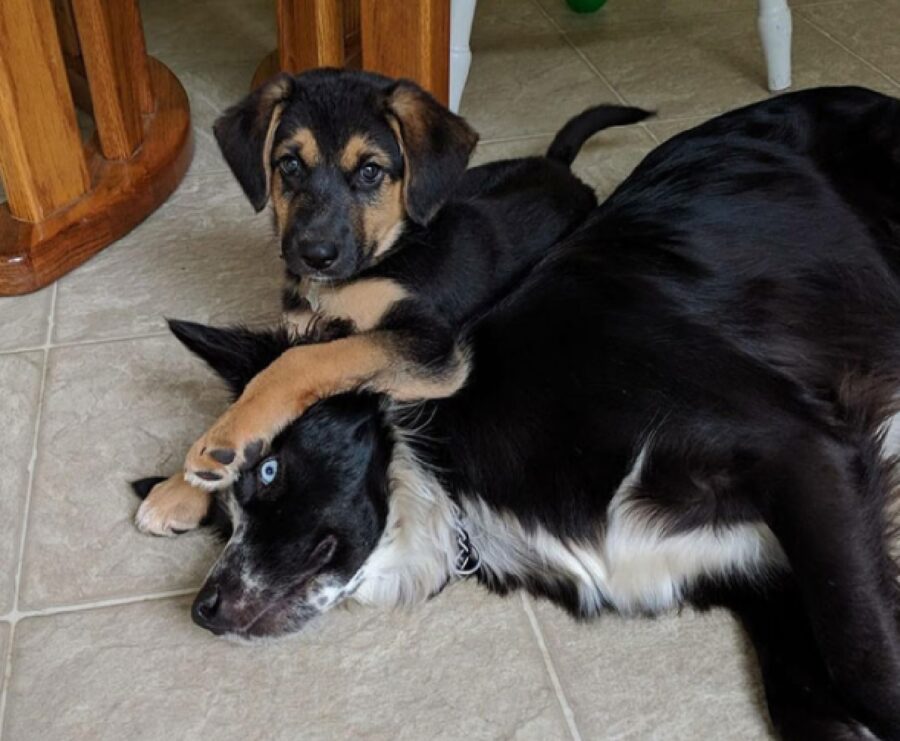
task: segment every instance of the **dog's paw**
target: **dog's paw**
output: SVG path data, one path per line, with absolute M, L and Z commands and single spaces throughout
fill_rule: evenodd
M 187 455 L 185 466 L 185 480 L 194 486 L 210 492 L 226 488 L 236 481 L 242 470 L 253 465 L 258 461 L 267 445 L 267 440 L 248 427 L 236 424 L 240 419 L 240 415 L 226 414 L 216 425 L 194 444 Z
M 141 504 L 135 517 L 135 524 L 141 532 L 162 536 L 173 536 L 198 528 L 211 507 L 212 494 L 192 486 L 179 474 L 154 485 Z

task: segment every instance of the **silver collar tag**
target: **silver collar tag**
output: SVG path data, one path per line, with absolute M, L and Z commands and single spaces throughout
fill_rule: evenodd
M 456 558 L 454 564 L 454 572 L 457 577 L 465 577 L 473 575 L 480 569 L 481 563 L 479 554 L 476 548 L 472 543 L 468 534 L 461 524 L 457 521 L 454 526 L 457 534 L 457 545 L 458 549 Z

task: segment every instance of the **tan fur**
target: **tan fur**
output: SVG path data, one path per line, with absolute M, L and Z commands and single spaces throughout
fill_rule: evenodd
M 284 197 L 280 176 L 276 176 L 273 181 L 271 198 L 274 211 L 276 224 L 279 235 L 283 235 L 285 227 L 289 222 L 291 208 L 290 204 L 290 200 Z
M 351 321 L 358 332 L 366 332 L 375 328 L 390 308 L 408 296 L 406 290 L 393 280 L 385 278 L 362 279 L 339 287 L 322 287 L 319 292 L 317 312 L 331 318 L 336 318 Z
M 304 127 L 293 132 L 279 143 L 276 154 L 279 158 L 296 152 L 307 168 L 312 169 L 320 163 L 321 157 L 317 140 L 310 129 Z
M 156 485 L 141 505 L 135 517 L 136 526 L 143 532 L 156 535 L 175 535 L 177 531 L 196 529 L 209 510 L 212 502 L 211 495 L 207 492 L 192 486 L 185 481 L 183 474 L 178 474 Z
M 398 120 L 392 117 L 388 123 L 393 132 L 401 152 L 404 162 L 404 174 L 401 185 L 402 204 L 405 212 L 407 207 L 410 178 L 410 166 L 406 147 L 404 141 L 402 129 Z
M 373 257 L 379 257 L 386 253 L 401 235 L 404 223 L 405 207 L 404 187 L 403 182 L 385 180 L 380 190 L 377 200 L 363 209 L 362 218 L 367 244 L 374 244 Z
M 347 173 L 353 172 L 361 165 L 367 162 L 372 162 L 384 168 L 390 166 L 391 162 L 389 155 L 377 144 L 364 134 L 356 133 L 351 136 L 345 145 L 339 160 L 340 167 Z
M 312 311 L 308 310 L 296 310 L 283 312 L 282 319 L 292 336 L 297 337 L 301 337 L 305 335 L 315 320 L 316 316 Z
M 278 103 L 273 108 L 272 114 L 269 122 L 265 139 L 262 156 L 263 160 L 262 164 L 266 180 L 266 195 L 267 197 L 271 194 L 272 179 L 271 158 L 274 136 L 281 119 L 282 111 L 283 113 L 284 103 Z
M 323 343 L 290 348 L 253 379 L 241 396 L 203 437 L 195 443 L 187 457 L 186 470 L 192 483 L 209 488 L 219 488 L 233 481 L 242 463 L 241 455 L 250 443 L 261 440 L 265 443 L 318 400 L 362 386 L 386 394 L 397 400 L 404 401 L 450 396 L 464 384 L 469 368 L 468 360 L 462 352 L 458 352 L 453 365 L 436 374 L 407 360 L 389 333 L 372 332 Z M 237 450 L 237 457 L 231 466 L 222 466 L 208 454 L 215 449 Z M 222 478 L 215 482 L 209 482 L 193 475 L 197 471 L 216 471 Z

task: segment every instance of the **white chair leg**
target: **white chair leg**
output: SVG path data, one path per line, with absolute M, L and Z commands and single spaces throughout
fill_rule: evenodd
M 786 0 L 759 0 L 758 26 L 767 67 L 769 90 L 774 91 L 783 90 L 791 86 L 791 44 L 792 26 L 791 13 Z
M 471 30 L 475 12 L 476 0 L 451 0 L 450 47 L 449 86 L 449 107 L 451 111 L 458 112 L 459 106 L 471 63 L 472 56 L 469 44 Z

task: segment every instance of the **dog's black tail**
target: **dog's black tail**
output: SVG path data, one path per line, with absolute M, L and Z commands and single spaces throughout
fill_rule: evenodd
M 607 104 L 591 107 L 568 121 L 556 135 L 547 152 L 546 157 L 570 167 L 583 145 L 589 138 L 600 131 L 610 127 L 627 125 L 639 122 L 653 115 L 653 113 L 639 108 Z

